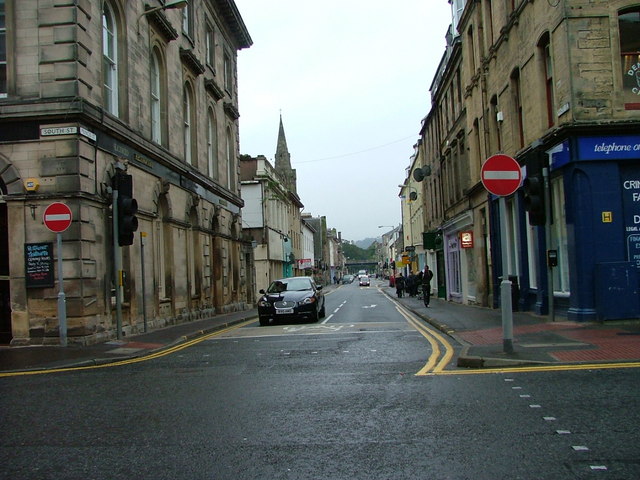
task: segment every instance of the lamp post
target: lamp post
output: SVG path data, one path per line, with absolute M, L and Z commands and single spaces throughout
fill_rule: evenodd
M 175 0 L 164 5 L 148 9 L 138 16 L 136 23 L 137 33 L 140 34 L 140 30 L 139 30 L 141 18 L 159 11 L 174 9 L 182 9 L 189 5 L 187 0 Z

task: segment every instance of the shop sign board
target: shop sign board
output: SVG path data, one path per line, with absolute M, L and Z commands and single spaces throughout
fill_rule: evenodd
M 474 244 L 473 233 L 472 231 L 462 231 L 464 232 L 460 232 L 461 249 L 462 248 L 473 248 Z
M 27 288 L 50 287 L 54 287 L 54 269 L 53 264 L 54 260 L 53 251 L 53 243 L 28 243 L 24 245 L 25 261 L 25 279 Z

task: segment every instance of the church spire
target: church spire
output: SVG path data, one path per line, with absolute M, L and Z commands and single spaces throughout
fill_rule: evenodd
M 276 170 L 281 169 L 291 169 L 290 156 L 287 145 L 286 140 L 282 119 L 282 115 L 280 115 L 280 119 L 279 128 L 275 158 L 275 166 Z
M 282 179 L 284 183 L 290 191 L 297 193 L 297 178 L 295 169 L 291 169 L 291 160 L 286 141 L 286 140 L 281 113 L 280 116 L 279 128 L 275 158 L 275 169 Z

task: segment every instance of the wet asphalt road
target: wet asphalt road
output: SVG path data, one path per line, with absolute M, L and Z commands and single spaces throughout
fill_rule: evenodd
M 346 285 L 327 296 L 327 323 L 257 327 L 257 323 L 207 340 L 176 353 L 141 363 L 95 370 L 0 379 L 0 404 L 3 432 L 0 442 L 0 478 L 23 479 L 542 479 L 640 478 L 640 448 L 637 441 L 640 418 L 639 371 L 628 370 L 425 376 L 415 376 L 430 355 L 430 344 L 397 312 L 393 304 L 376 289 Z

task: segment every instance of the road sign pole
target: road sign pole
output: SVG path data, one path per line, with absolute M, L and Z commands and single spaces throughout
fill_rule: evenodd
M 503 337 L 503 351 L 510 354 L 514 352 L 513 345 L 513 327 L 512 304 L 511 292 L 512 290 L 512 283 L 509 278 L 508 246 L 507 243 L 507 206 L 505 196 L 499 197 L 500 223 L 501 243 L 502 277 L 500 291 L 501 301 Z
M 57 236 L 58 284 L 59 288 L 57 308 L 58 307 L 59 332 L 60 344 L 63 348 L 67 346 L 67 329 L 66 306 L 66 299 L 64 291 L 63 273 L 62 254 L 62 233 L 58 231 Z
M 481 167 L 481 180 L 486 189 L 491 193 L 499 197 L 502 276 L 500 289 L 503 337 L 503 348 L 505 353 L 513 353 L 513 325 L 512 302 L 512 283 L 510 279 L 508 245 L 508 232 L 507 228 L 508 222 L 506 196 L 514 194 L 521 185 L 522 177 L 521 167 L 515 159 L 503 154 L 497 154 L 488 158 Z

